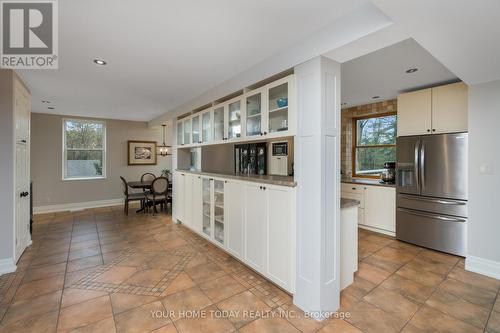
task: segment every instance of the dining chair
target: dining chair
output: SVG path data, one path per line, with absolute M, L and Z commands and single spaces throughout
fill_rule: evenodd
M 155 174 L 151 173 L 144 173 L 141 177 L 141 182 L 148 181 L 152 181 L 156 178 Z
M 145 201 L 145 195 L 143 192 L 135 193 L 130 193 L 129 191 L 129 187 L 124 177 L 120 176 L 121 181 L 122 180 L 125 198 L 124 199 L 124 212 L 128 217 L 129 206 L 129 202 L 134 201 L 140 201 L 141 207 L 141 208 L 144 207 Z
M 150 192 L 146 196 L 147 200 L 152 202 L 153 214 L 158 213 L 156 206 L 159 204 L 161 205 L 161 209 L 163 210 L 164 206 L 168 212 L 167 204 L 172 200 L 170 195 L 168 193 L 168 186 L 169 182 L 166 177 L 159 177 L 152 181 Z

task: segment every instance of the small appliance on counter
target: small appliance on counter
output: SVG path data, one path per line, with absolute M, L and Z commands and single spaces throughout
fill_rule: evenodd
M 271 142 L 272 149 L 272 153 L 270 157 L 270 175 L 277 175 L 288 176 L 288 142 Z
M 380 183 L 387 184 L 395 184 L 396 174 L 396 162 L 385 162 L 384 165 L 384 170 L 381 172 L 380 177 Z
M 247 174 L 251 174 L 266 175 L 267 155 L 266 142 L 259 143 L 238 145 L 235 146 L 234 157 L 235 166 L 234 169 L 235 173 Z

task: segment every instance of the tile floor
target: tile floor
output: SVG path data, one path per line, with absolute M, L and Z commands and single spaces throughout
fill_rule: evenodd
M 363 230 L 359 231 L 359 269 L 354 283 L 341 293 L 341 313 L 344 319 L 333 318 L 320 322 L 307 318 L 293 304 L 290 296 L 184 227 L 172 223 L 167 215 L 132 214 L 125 218 L 120 207 L 109 207 L 78 212 L 41 215 L 36 217 L 32 245 L 20 259 L 17 273 L 0 276 L 0 332 L 258 332 L 492 332 L 500 332 L 500 281 L 464 271 L 464 259 L 413 246 L 390 238 Z

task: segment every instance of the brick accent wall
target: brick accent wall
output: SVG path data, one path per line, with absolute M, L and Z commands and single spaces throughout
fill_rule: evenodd
M 352 150 L 353 144 L 352 139 L 353 123 L 353 118 L 374 114 L 381 114 L 391 112 L 397 112 L 397 99 L 390 100 L 347 108 L 342 109 L 341 114 L 341 165 L 342 177 L 350 178 L 352 175 Z

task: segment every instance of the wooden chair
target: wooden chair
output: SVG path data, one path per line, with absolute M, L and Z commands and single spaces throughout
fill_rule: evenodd
M 157 178 L 156 177 L 153 173 L 144 173 L 141 177 L 141 182 L 148 181 L 152 181 Z
M 140 201 L 141 205 L 141 208 L 143 208 L 145 203 L 145 195 L 143 192 L 135 193 L 129 193 L 129 187 L 124 177 L 120 176 L 121 181 L 122 180 L 124 191 L 124 197 L 125 195 L 124 202 L 124 212 L 128 217 L 129 206 L 129 202 L 134 201 Z
M 146 196 L 146 200 L 151 201 L 153 209 L 153 213 L 158 213 L 156 206 L 160 204 L 161 206 L 162 211 L 164 207 L 167 207 L 167 212 L 168 210 L 167 204 L 172 200 L 170 195 L 168 193 L 168 186 L 169 182 L 166 177 L 157 177 L 152 183 L 150 192 Z

